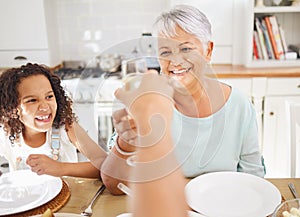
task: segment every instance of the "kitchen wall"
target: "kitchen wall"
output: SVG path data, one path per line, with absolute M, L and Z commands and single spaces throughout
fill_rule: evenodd
M 0 24 L 2 32 L 7 34 L 0 34 L 0 67 L 9 67 L 23 64 L 27 61 L 44 63 L 50 66 L 54 66 L 65 60 L 90 60 L 115 45 L 124 42 L 122 46 L 131 52 L 134 48 L 132 38 L 137 42 L 143 32 L 148 32 L 152 30 L 152 25 L 159 14 L 163 11 L 168 11 L 174 4 L 191 4 L 201 9 L 208 17 L 212 23 L 213 39 L 215 47 L 212 57 L 212 63 L 241 64 L 245 53 L 243 40 L 246 34 L 244 30 L 245 19 L 244 7 L 249 0 L 135 0 L 31 0 L 24 1 L 20 0 L 1 0 L 0 5 L 3 13 L 0 13 Z M 14 59 L 18 56 L 23 56 L 28 59 L 22 62 Z
M 89 0 L 56 0 L 58 25 L 59 31 L 59 39 L 60 55 L 63 60 L 89 60 L 107 49 L 117 43 L 128 40 L 135 39 L 141 36 L 142 32 L 149 32 L 156 17 L 163 11 L 167 10 L 170 6 L 169 0 Z

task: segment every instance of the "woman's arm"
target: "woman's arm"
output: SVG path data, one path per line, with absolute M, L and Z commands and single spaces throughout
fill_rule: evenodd
M 116 97 L 122 101 L 127 107 L 136 124 L 137 131 L 136 154 L 132 155 L 130 161 L 126 163 L 131 167 L 130 172 L 131 185 L 133 190 L 132 200 L 134 216 L 153 217 L 151 216 L 164 217 L 180 217 L 187 216 L 187 207 L 184 192 L 184 178 L 182 174 L 174 152 L 174 148 L 171 133 L 171 127 L 173 111 L 172 90 L 168 84 L 168 80 L 164 77 L 156 75 L 145 75 L 142 80 L 139 88 L 135 91 L 128 91 L 121 90 L 116 93 Z
M 243 122 L 249 123 L 246 127 L 245 133 L 242 146 L 240 157 L 240 159 L 237 170 L 240 172 L 244 172 L 252 174 L 260 177 L 264 177 L 265 175 L 265 167 L 263 159 L 263 157 L 260 152 L 259 146 L 258 135 L 257 121 L 255 111 L 251 104 L 250 104 L 248 110 L 249 108 L 249 119 Z
M 174 152 L 173 142 L 171 136 L 171 119 L 173 111 L 172 103 L 168 101 L 165 97 L 155 95 L 153 96 L 147 95 L 140 100 L 132 110 L 137 109 L 133 113 L 136 121 L 139 134 L 142 138 L 139 138 L 140 146 L 137 151 L 136 157 L 138 164 L 132 168 L 132 176 L 136 177 L 136 181 L 133 185 L 133 195 L 134 216 L 153 217 L 151 216 L 172 217 L 180 217 L 187 216 L 187 206 L 184 193 L 184 178 Z M 149 136 L 154 127 L 160 129 L 162 125 L 165 132 L 155 131 L 153 136 Z M 148 107 L 138 109 L 141 104 L 146 105 Z M 150 120 L 151 118 L 154 119 L 158 113 L 157 120 Z M 150 106 L 150 102 L 156 102 Z M 149 180 L 145 180 L 144 177 L 148 177 Z M 151 121 L 152 126 L 148 125 Z
M 112 137 L 109 142 L 111 146 L 113 146 L 110 153 L 105 161 L 102 166 L 101 171 L 101 176 L 103 182 L 112 194 L 116 195 L 125 194 L 117 188 L 118 183 L 123 182 L 121 183 L 127 184 L 129 179 L 128 175 L 130 171 L 130 167 L 126 163 L 127 158 L 131 156 L 134 151 L 135 153 L 136 147 L 128 142 L 134 143 L 136 136 L 136 130 L 134 122 L 132 118 L 129 118 L 129 115 L 126 109 L 121 109 L 116 111 L 112 114 L 113 122 L 116 133 Z M 119 152 L 116 147 L 119 147 Z
M 116 148 L 116 144 L 111 150 L 110 154 L 107 157 L 101 168 L 101 177 L 102 181 L 108 190 L 114 195 L 120 195 L 124 194 L 117 186 L 119 183 L 128 184 L 128 179 L 125 179 L 127 178 L 131 168 L 127 165 L 126 160 L 129 156 L 128 155 L 124 155 L 117 151 Z M 119 145 L 120 149 L 126 152 L 131 152 L 135 150 L 131 145 L 121 140 L 119 136 L 117 136 L 116 141 Z

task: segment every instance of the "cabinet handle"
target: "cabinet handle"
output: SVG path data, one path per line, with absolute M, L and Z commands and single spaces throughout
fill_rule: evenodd
M 23 56 L 17 56 L 13 59 L 16 60 L 27 60 L 27 58 Z
M 300 84 L 296 87 L 299 88 L 300 88 Z
M 274 114 L 274 112 L 272 111 L 268 114 L 271 116 L 275 115 Z

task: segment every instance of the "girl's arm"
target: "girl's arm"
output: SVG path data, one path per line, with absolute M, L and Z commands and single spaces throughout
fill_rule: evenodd
M 54 176 L 58 177 L 67 176 L 79 177 L 92 178 L 100 178 L 100 171 L 90 162 L 78 162 L 74 163 L 66 162 L 62 162 L 56 161 L 43 154 L 32 154 L 27 158 L 26 162 L 31 168 L 32 171 L 37 173 L 39 175 L 45 174 Z

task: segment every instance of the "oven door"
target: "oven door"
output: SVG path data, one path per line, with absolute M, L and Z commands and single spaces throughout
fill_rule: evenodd
M 78 102 L 73 104 L 75 113 L 78 117 L 79 124 L 84 128 L 90 137 L 106 151 L 109 151 L 107 147 L 107 142 L 110 138 L 113 132 L 112 115 L 112 103 L 78 103 Z
M 96 103 L 95 106 L 95 111 L 97 118 L 98 139 L 98 145 L 99 143 L 101 147 L 108 152 L 110 151 L 109 147 L 107 147 L 107 142 L 110 138 L 114 130 L 113 124 L 112 121 L 112 103 Z

